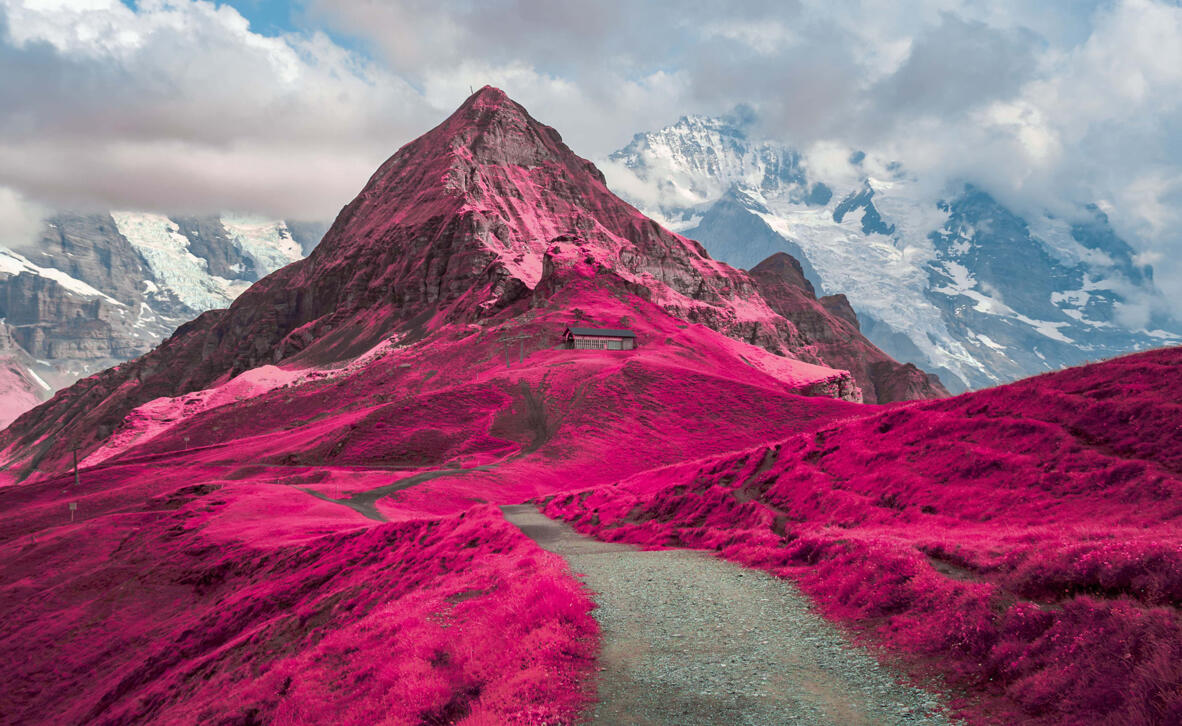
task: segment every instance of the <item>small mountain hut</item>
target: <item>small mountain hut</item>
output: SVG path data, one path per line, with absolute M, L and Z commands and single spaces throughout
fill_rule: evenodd
M 637 337 L 632 330 L 587 328 L 581 327 L 568 327 L 564 330 L 563 337 L 564 347 L 570 349 L 603 350 L 635 350 Z

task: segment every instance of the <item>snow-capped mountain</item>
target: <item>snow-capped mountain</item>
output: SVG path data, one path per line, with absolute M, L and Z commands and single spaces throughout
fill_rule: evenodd
M 287 264 L 304 257 L 318 241 L 325 227 L 243 216 L 175 217 L 147 213 L 114 211 L 108 214 L 58 214 L 47 220 L 39 241 L 17 247 L 0 247 L 0 426 L 73 381 L 151 350 L 183 322 L 208 309 L 226 307 L 253 282 Z
M 890 355 L 937 373 L 952 391 L 989 386 L 1063 366 L 1182 341 L 1182 328 L 1154 285 L 1150 267 L 1138 264 L 1130 246 L 1113 232 L 1104 213 L 1095 206 L 1081 207 L 1071 220 L 1045 213 L 1022 217 L 973 184 L 964 184 L 933 197 L 924 183 L 897 164 L 870 158 L 862 152 L 814 160 L 787 146 L 749 138 L 745 122 L 736 118 L 686 117 L 666 129 L 637 135 L 626 147 L 612 154 L 604 169 L 612 187 L 650 215 L 704 244 L 714 257 L 748 269 L 775 252 L 785 250 L 801 261 L 805 275 L 819 291 L 842 291 L 857 312 L 865 335 Z

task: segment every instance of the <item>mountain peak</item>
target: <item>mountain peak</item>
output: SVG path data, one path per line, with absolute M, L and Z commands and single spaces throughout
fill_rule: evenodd
M 484 86 L 466 99 L 437 130 L 449 132 L 454 134 L 468 127 L 485 127 L 497 123 L 523 123 L 527 125 L 544 126 L 532 118 L 524 107 L 512 100 L 503 90 L 490 86 Z
M 449 149 L 477 164 L 515 164 L 529 167 L 557 157 L 574 156 L 572 152 L 566 147 L 557 131 L 533 118 L 524 107 L 513 100 L 503 90 L 490 86 L 485 86 L 467 98 L 451 116 L 421 139 L 437 147 Z
M 461 108 L 472 106 L 493 107 L 499 107 L 507 102 L 513 103 L 507 94 L 502 90 L 491 85 L 485 85 L 470 96 L 461 104 Z
M 749 271 L 756 278 L 763 277 L 774 278 L 807 292 L 811 297 L 816 295 L 814 287 L 808 280 L 805 275 L 801 264 L 796 258 L 785 252 L 776 252 Z
M 477 191 L 473 185 L 482 174 L 480 170 L 498 167 L 533 169 L 540 166 L 552 164 L 568 167 L 571 174 L 584 174 L 588 171 L 602 183 L 602 175 L 588 162 L 577 157 L 563 142 L 558 132 L 533 118 L 524 107 L 514 101 L 501 89 L 487 85 L 471 95 L 442 123 L 400 149 L 381 166 L 370 180 L 360 198 L 366 207 L 372 202 L 389 208 L 383 213 L 424 207 L 425 197 L 446 190 L 458 199 Z

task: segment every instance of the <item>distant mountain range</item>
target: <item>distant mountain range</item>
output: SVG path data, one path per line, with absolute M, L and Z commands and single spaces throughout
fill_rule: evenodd
M 712 256 L 748 270 L 777 250 L 788 252 L 800 261 L 804 274 L 819 292 L 844 292 L 860 320 L 863 334 L 889 354 L 932 371 L 953 391 L 989 386 L 1060 367 L 1182 341 L 1182 327 L 1154 284 L 1150 266 L 1139 264 L 1131 246 L 1114 232 L 1105 214 L 1094 206 L 1082 207 L 1071 221 L 1046 213 L 1021 216 L 978 187 L 966 183 L 933 200 L 922 191 L 926 186 L 898 164 L 874 162 L 858 151 L 838 163 L 815 164 L 791 147 L 748 137 L 747 125 L 738 118 L 685 117 L 666 129 L 636 135 L 630 144 L 611 155 L 605 170 L 613 187 L 648 214 L 705 245 Z
M 704 244 L 711 256 L 747 270 L 784 251 L 796 259 L 809 287 L 794 312 L 826 316 L 815 299 L 842 292 L 850 328 L 839 336 L 842 347 L 864 335 L 868 346 L 937 374 L 951 392 L 989 386 L 1068 365 L 1182 341 L 1182 324 L 1167 315 L 1150 270 L 1112 229 L 1099 208 L 1082 208 L 1072 222 L 1045 213 L 1024 218 L 975 185 L 964 185 L 935 200 L 924 196 L 920 182 L 899 165 L 875 163 L 859 152 L 822 170 L 797 149 L 749 137 L 747 124 L 739 118 L 685 117 L 668 128 L 638 135 L 604 165 L 611 187 L 652 217 Z M 17 248 L 0 247 L 0 427 L 71 382 L 147 352 L 188 319 L 205 310 L 226 307 L 253 282 L 313 250 L 328 225 L 230 215 L 191 217 L 129 212 L 91 214 L 60 213 L 48 220 L 38 242 Z M 866 365 L 851 358 L 867 401 L 877 401 L 876 386 L 889 401 L 919 380 L 883 373 L 872 383 Z M 826 318 L 826 333 L 844 326 Z M 795 279 L 789 288 L 805 290 Z
M 208 309 L 226 307 L 253 282 L 284 265 L 301 258 L 315 246 L 326 227 L 319 225 L 239 216 L 177 217 L 131 212 L 84 214 L 61 213 L 49 218 L 40 237 L 33 245 L 0 248 L 0 426 L 73 381 L 148 352 L 183 322 Z

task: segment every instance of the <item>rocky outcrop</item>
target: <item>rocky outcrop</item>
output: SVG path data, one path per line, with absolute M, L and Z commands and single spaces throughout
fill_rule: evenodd
M 10 277 L 0 277 L 0 317 L 5 320 L 8 333 L 14 344 L 30 356 L 57 370 L 56 379 L 89 373 L 146 353 L 166 331 L 168 323 L 157 318 L 146 322 L 137 314 L 138 304 L 126 304 L 109 297 L 85 296 L 68 289 L 53 279 L 28 272 L 22 272 Z
M 861 334 L 856 314 L 843 294 L 831 295 L 818 300 L 798 261 L 782 251 L 773 255 L 753 268 L 750 273 L 761 294 L 775 311 L 793 323 L 807 345 L 813 346 L 817 362 L 836 368 L 848 370 L 862 390 L 863 400 L 868 403 L 885 403 L 907 400 L 935 398 L 949 395 L 937 378 L 924 372 L 910 363 L 900 364 L 875 346 Z
M 194 255 L 205 260 L 210 274 L 229 279 L 240 279 L 257 280 L 258 276 L 254 260 L 233 243 L 219 219 L 208 217 L 175 217 L 171 219 L 177 224 L 179 232 L 189 240 L 189 249 Z
M 839 294 L 824 296 L 818 299 L 823 308 L 831 314 L 850 323 L 856 329 L 860 331 L 861 328 L 855 311 L 844 294 Z
M 31 262 L 41 267 L 61 270 L 71 277 L 81 281 L 128 305 L 139 303 L 144 293 L 144 281 L 151 277 L 133 246 L 118 230 L 114 221 L 109 214 L 82 215 L 63 212 L 50 218 L 38 243 L 30 249 L 22 249 L 21 253 Z

